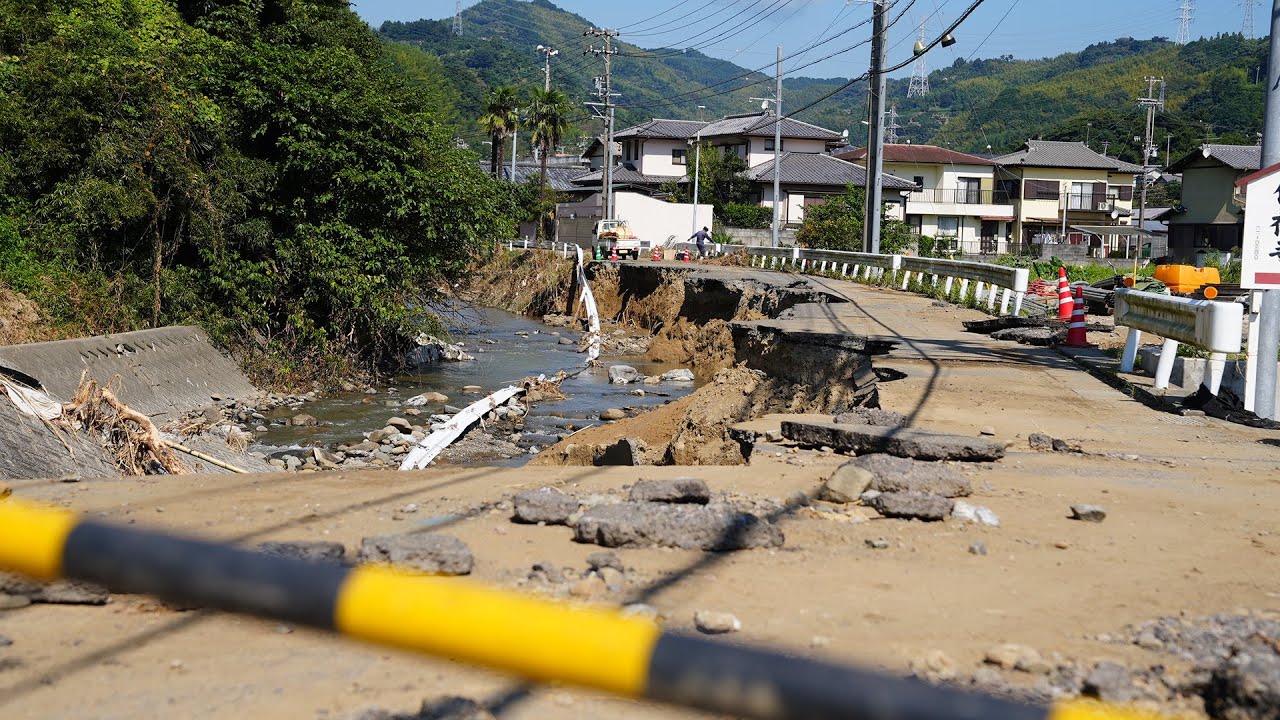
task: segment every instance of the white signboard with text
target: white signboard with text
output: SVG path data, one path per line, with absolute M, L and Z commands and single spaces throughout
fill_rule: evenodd
M 1253 289 L 1280 289 L 1280 171 L 1252 180 L 1247 187 L 1247 200 L 1242 242 L 1242 262 L 1241 287 Z

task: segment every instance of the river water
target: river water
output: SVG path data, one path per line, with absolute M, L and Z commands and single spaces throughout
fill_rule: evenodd
M 566 328 L 551 328 L 531 318 L 489 308 L 457 309 L 449 319 L 452 342 L 462 344 L 475 361 L 446 362 L 393 378 L 388 384 L 376 386 L 376 395 L 359 392 L 334 394 L 306 404 L 300 409 L 283 408 L 268 417 L 270 424 L 257 442 L 277 446 L 304 445 L 332 445 L 361 442 L 367 432 L 384 427 L 386 419 L 402 413 L 407 399 L 431 390 L 449 396 L 448 404 L 461 408 L 482 396 L 463 393 L 463 386 L 480 385 L 486 394 L 539 373 L 549 377 L 561 369 L 571 372 L 580 367 L 586 355 L 577 352 L 579 333 Z M 551 434 L 599 423 L 598 414 L 606 408 L 656 406 L 689 394 L 695 388 L 692 384 L 610 385 L 606 371 L 607 365 L 621 363 L 636 367 L 643 375 L 655 375 L 681 366 L 647 362 L 640 358 L 607 358 L 604 366 L 565 380 L 561 387 L 566 399 L 537 402 L 525 420 L 525 432 Z M 321 424 L 311 428 L 279 424 L 300 411 L 315 416 Z M 440 404 L 419 407 L 425 414 L 445 412 Z M 643 398 L 630 394 L 636 387 L 645 390 Z M 558 344 L 562 336 L 573 340 L 571 345 Z

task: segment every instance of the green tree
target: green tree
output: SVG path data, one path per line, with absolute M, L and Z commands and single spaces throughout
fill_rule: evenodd
M 828 197 L 824 203 L 807 206 L 801 226 L 797 233 L 797 242 L 804 247 L 859 252 L 863 249 L 865 190 L 849 185 L 844 194 Z
M 457 149 L 439 96 L 421 90 L 448 86 L 427 61 L 408 67 L 344 3 L 331 0 L 170 2 L 166 0 L 0 0 L 0 231 L 0 280 L 31 295 L 68 335 L 134 329 L 148 324 L 199 323 L 242 358 L 260 383 L 320 378 L 358 366 L 371 369 L 398 354 L 416 330 L 432 321 L 423 311 L 440 281 L 460 274 L 488 240 L 512 234 L 516 208 L 511 188 L 484 175 L 471 152 Z
M 505 140 L 516 131 L 519 119 L 519 100 L 515 88 L 508 86 L 500 86 L 493 89 L 486 100 L 484 111 L 478 119 L 479 126 L 490 136 L 491 144 L 490 172 L 494 177 L 498 176 Z
M 691 152 L 690 162 L 685 167 L 687 182 L 668 182 L 662 187 L 675 200 L 681 202 L 692 202 L 693 186 L 697 173 L 699 202 L 712 204 L 716 216 L 723 218 L 732 213 L 726 212 L 726 206 L 745 204 L 751 191 L 751 182 L 745 176 L 748 167 L 745 161 L 735 153 L 725 148 L 713 146 L 703 142 L 700 149 L 700 155 L 695 163 L 692 154 L 698 152 L 699 148 L 694 148 Z
M 824 203 L 806 207 L 804 219 L 797 233 L 797 240 L 800 245 L 811 248 L 863 252 L 865 201 L 865 192 L 863 188 L 849 185 L 844 194 L 828 197 Z M 895 254 L 908 249 L 915 243 L 915 237 L 909 226 L 902 222 L 885 216 L 882 208 L 880 253 Z

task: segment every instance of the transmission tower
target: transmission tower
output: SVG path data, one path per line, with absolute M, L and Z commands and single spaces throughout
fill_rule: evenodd
M 1179 25 L 1176 42 L 1180 45 L 1185 45 L 1190 41 L 1191 27 L 1193 18 L 1194 0 L 1180 0 L 1178 17 Z
M 923 97 L 929 93 L 929 86 L 927 66 L 924 54 L 920 54 L 913 65 L 913 72 L 908 88 L 907 97 Z M 919 45 L 926 43 L 926 31 L 923 23 L 919 26 L 918 35 Z
M 895 144 L 899 143 L 898 131 L 901 127 L 898 123 L 898 114 L 896 110 L 896 105 L 892 105 L 887 115 L 884 140 L 885 144 Z
M 1241 0 L 1241 4 L 1243 8 L 1243 17 L 1242 34 L 1247 38 L 1252 39 L 1256 37 L 1255 18 L 1255 7 L 1257 4 L 1257 0 Z
M 456 0 L 455 7 L 455 14 L 453 22 L 453 34 L 456 36 L 462 36 L 462 0 Z

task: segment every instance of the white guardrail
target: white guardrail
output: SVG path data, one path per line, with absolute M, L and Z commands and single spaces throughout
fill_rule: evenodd
M 960 280 L 959 294 L 963 300 L 968 294 L 970 282 L 974 282 L 974 297 L 976 302 L 986 301 L 989 310 L 994 310 L 997 297 L 1003 292 L 999 314 L 1009 314 L 1012 300 L 1012 314 L 1019 315 L 1029 282 L 1029 271 L 1024 268 L 1013 268 L 982 263 L 895 255 L 887 255 L 828 250 L 818 250 L 788 247 L 749 247 L 745 250 L 751 257 L 751 266 L 767 269 L 793 268 L 801 272 L 832 273 L 838 272 L 840 276 L 857 278 L 860 273 L 864 280 L 881 279 L 888 271 L 895 282 L 900 280 L 902 290 L 909 289 L 913 273 L 922 283 L 925 276 L 931 276 L 934 287 L 945 277 L 944 291 L 949 297 L 955 280 Z
M 1167 389 L 1180 342 L 1209 351 L 1209 367 L 1203 384 L 1216 396 L 1220 386 L 1225 367 L 1226 354 L 1240 352 L 1242 345 L 1243 307 L 1240 303 L 1190 299 L 1119 288 L 1115 294 L 1115 325 L 1130 328 L 1121 363 L 1121 372 L 1133 372 L 1142 332 L 1149 332 L 1165 339 L 1158 362 L 1154 385 L 1155 389 Z

